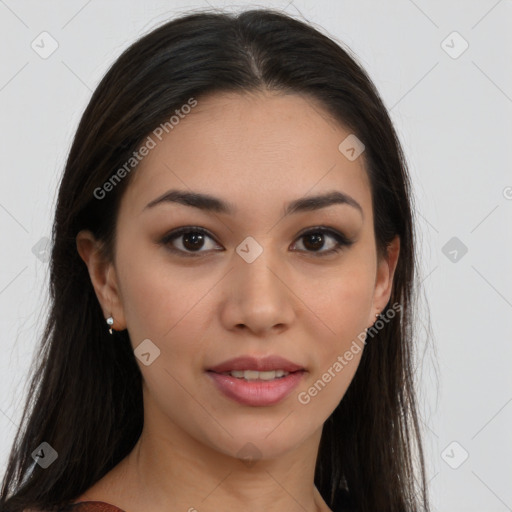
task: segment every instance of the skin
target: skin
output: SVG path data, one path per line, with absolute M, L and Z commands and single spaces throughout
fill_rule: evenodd
M 114 262 L 103 261 L 92 233 L 84 230 L 77 235 L 77 248 L 90 273 L 91 280 L 105 317 L 114 316 L 114 330 L 127 329 L 134 349 L 147 338 L 160 349 L 160 355 L 148 367 L 137 360 L 143 376 L 144 431 L 130 455 L 75 501 L 101 500 L 131 512 L 180 510 L 205 512 L 222 510 L 279 511 L 329 511 L 314 484 L 314 470 L 322 427 L 344 395 L 358 367 L 362 350 L 307 404 L 299 403 L 298 394 L 309 389 L 374 321 L 389 299 L 399 251 L 399 238 L 394 239 L 385 258 L 377 258 L 370 186 L 364 166 L 364 154 L 350 162 L 337 147 L 352 132 L 330 118 L 318 103 L 304 96 L 269 93 L 217 94 L 199 100 L 197 106 L 143 159 L 121 200 Z M 278 354 L 308 369 L 298 388 L 276 405 L 256 407 L 239 404 L 222 395 L 213 385 L 204 370 L 235 356 Z M 235 204 L 236 215 L 209 212 L 170 202 L 146 209 L 147 204 L 170 189 L 191 190 L 209 194 Z M 346 204 L 282 216 L 288 201 L 333 190 L 343 191 L 361 204 L 362 212 Z M 185 226 L 201 226 L 213 236 L 205 239 L 197 258 L 171 253 L 169 246 L 194 252 L 182 235 L 165 246 L 160 240 L 173 229 Z M 356 240 L 338 253 L 317 257 L 337 244 L 328 234 L 318 246 L 298 232 L 315 226 L 328 226 Z M 251 264 L 240 257 L 235 249 L 248 236 L 252 236 L 264 250 Z M 259 459 L 250 465 L 237 454 L 249 442 L 257 447 Z

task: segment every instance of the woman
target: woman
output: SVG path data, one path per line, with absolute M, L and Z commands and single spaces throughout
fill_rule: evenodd
M 371 80 L 345 49 L 309 25 L 272 10 L 253 10 L 237 14 L 203 12 L 185 15 L 154 30 L 124 52 L 98 86 L 80 122 L 61 182 L 54 224 L 51 264 L 51 310 L 31 385 L 31 392 L 3 482 L 1 511 L 43 510 L 136 512 L 233 510 L 242 507 L 257 511 L 429 511 L 412 373 L 412 323 L 415 265 L 410 186 L 404 157 L 388 114 Z M 412 467 L 417 449 L 419 467 Z

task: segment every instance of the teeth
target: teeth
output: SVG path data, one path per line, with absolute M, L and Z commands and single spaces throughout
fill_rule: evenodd
M 283 370 L 267 371 L 262 371 L 262 372 L 250 370 L 240 371 L 242 370 L 236 370 L 238 371 L 223 372 L 223 374 L 232 376 L 238 378 L 244 378 L 247 380 L 255 380 L 259 379 L 268 381 L 276 378 L 280 378 L 288 375 L 290 373 Z

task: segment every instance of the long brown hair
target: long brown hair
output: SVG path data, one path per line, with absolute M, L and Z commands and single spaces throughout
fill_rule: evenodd
M 29 508 L 54 510 L 76 499 L 125 457 L 131 451 L 141 433 L 143 422 L 142 380 L 126 330 L 115 334 L 119 339 L 113 345 L 86 267 L 77 252 L 75 238 L 80 229 L 90 229 L 103 243 L 105 257 L 112 261 L 118 205 L 135 169 L 109 191 L 108 198 L 98 199 L 97 189 L 128 161 L 151 132 L 190 99 L 221 91 L 247 92 L 265 90 L 299 93 L 318 100 L 333 117 L 353 132 L 365 144 L 364 161 L 371 185 L 375 238 L 380 255 L 396 234 L 400 237 L 400 255 L 387 312 L 393 303 L 401 304 L 400 313 L 368 340 L 357 371 L 343 399 L 325 423 L 316 464 L 315 483 L 327 504 L 336 510 L 411 512 L 429 510 L 424 462 L 413 379 L 413 320 L 416 274 L 411 191 L 406 163 L 396 132 L 375 86 L 349 50 L 306 23 L 274 10 L 256 9 L 237 14 L 208 11 L 188 13 L 159 27 L 132 44 L 111 67 L 94 92 L 77 129 L 60 186 L 53 227 L 50 269 L 50 311 L 32 372 L 29 394 L 1 488 L 0 511 L 17 512 Z M 45 441 L 57 452 L 58 458 L 46 469 L 35 463 L 32 454 Z

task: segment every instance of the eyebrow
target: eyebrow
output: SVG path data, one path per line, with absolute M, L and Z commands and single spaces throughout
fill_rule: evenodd
M 233 203 L 228 202 L 210 195 L 201 193 L 177 190 L 169 190 L 146 205 L 145 210 L 155 207 L 156 205 L 168 203 L 176 203 L 200 209 L 200 210 L 233 215 L 237 210 Z M 342 204 L 351 206 L 358 210 L 363 217 L 363 210 L 360 204 L 352 197 L 340 191 L 331 191 L 320 195 L 303 197 L 290 202 L 285 206 L 284 215 L 288 215 L 292 213 L 317 210 L 338 204 Z

